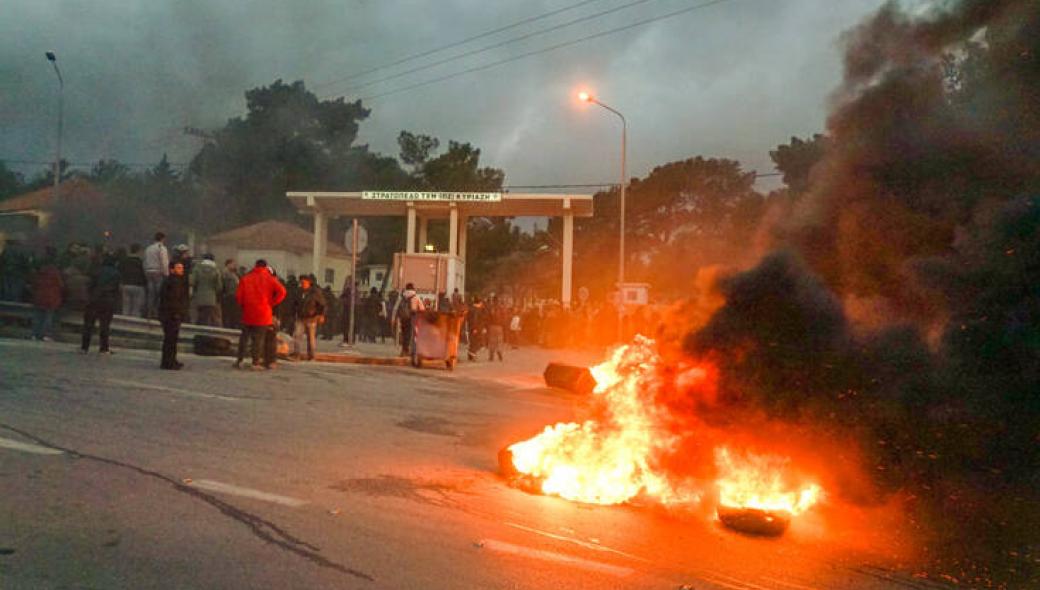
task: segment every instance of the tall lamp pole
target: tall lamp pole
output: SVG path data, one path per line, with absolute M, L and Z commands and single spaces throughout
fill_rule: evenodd
M 59 195 L 61 167 L 62 138 L 63 134 L 63 79 L 59 68 L 56 61 L 56 56 L 54 52 L 49 51 L 45 53 L 47 59 L 51 62 L 59 82 L 59 102 L 56 157 L 54 168 L 54 199 L 56 203 Z
M 622 113 L 597 99 L 587 92 L 580 92 L 578 96 L 581 101 L 595 104 L 618 116 L 622 123 L 620 177 L 619 240 L 618 285 L 619 300 L 618 317 L 618 335 L 620 340 L 623 335 L 622 325 L 624 304 L 622 286 L 625 281 L 625 219 L 626 185 L 627 135 L 627 122 Z

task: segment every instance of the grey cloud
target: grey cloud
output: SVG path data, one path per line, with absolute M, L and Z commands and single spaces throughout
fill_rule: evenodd
M 733 157 L 760 171 L 769 171 L 768 150 L 792 135 L 805 135 L 822 129 L 828 94 L 840 80 L 839 34 L 881 4 L 880 0 L 790 0 L 736 0 L 648 26 L 366 103 L 373 115 L 361 127 L 361 141 L 384 153 L 396 153 L 396 132 L 405 128 L 481 146 L 486 164 L 505 168 L 508 184 L 539 184 L 612 181 L 617 177 L 618 123 L 609 114 L 575 104 L 574 93 L 582 83 L 596 90 L 604 100 L 626 113 L 630 126 L 630 175 L 643 175 L 653 166 L 699 154 Z M 515 2 L 360 0 L 135 2 L 63 0 L 23 0 L 0 21 L 0 157 L 35 160 L 52 158 L 56 83 L 42 52 L 56 50 L 66 79 L 66 155 L 71 161 L 113 157 L 132 162 L 155 162 L 165 150 L 174 161 L 186 161 L 198 145 L 179 131 L 183 125 L 215 127 L 244 110 L 243 91 L 278 79 L 302 79 L 321 96 L 334 95 L 351 84 L 322 85 L 360 70 L 574 2 L 565 1 Z M 490 52 L 462 62 L 359 91 L 361 97 L 690 5 L 689 0 L 655 0 L 632 10 Z M 547 23 L 619 5 L 629 0 L 606 0 Z M 473 46 L 518 34 L 514 31 Z

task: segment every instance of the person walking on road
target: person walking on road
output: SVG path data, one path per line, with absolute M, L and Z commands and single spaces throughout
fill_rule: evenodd
M 40 267 L 32 277 L 31 286 L 34 309 L 33 322 L 33 338 L 37 340 L 50 341 L 54 317 L 56 312 L 61 306 L 64 286 L 61 274 L 56 263 L 56 254 L 53 249 L 48 247 L 46 255 Z
M 218 303 L 218 299 L 223 289 L 223 282 L 221 271 L 217 268 L 212 254 L 206 253 L 203 258 L 202 262 L 196 265 L 191 272 L 189 283 L 192 290 L 192 302 L 197 314 L 196 323 L 200 325 L 221 327 L 221 309 Z
M 122 314 L 135 317 L 143 317 L 145 313 L 147 290 L 147 279 L 141 254 L 141 246 L 135 243 L 130 246 L 129 254 L 120 258 L 117 267 L 121 275 Z
M 164 278 L 169 275 L 169 253 L 164 243 L 165 233 L 159 232 L 155 234 L 155 241 L 145 249 L 144 255 L 143 266 L 146 278 L 147 302 L 147 318 L 156 318 L 158 314 L 159 291 L 162 286 Z
M 299 285 L 298 292 L 293 300 L 294 308 L 292 314 L 294 318 L 294 356 L 299 360 L 314 361 L 317 346 L 316 338 L 318 326 L 325 323 L 326 302 L 323 293 L 314 283 L 314 276 L 304 275 L 299 278 Z
M 239 341 L 238 356 L 234 366 L 238 369 L 241 365 L 247 338 L 250 342 L 250 348 L 253 370 L 269 368 L 261 364 L 261 354 L 265 346 L 265 335 L 273 327 L 273 308 L 286 298 L 286 289 L 277 278 L 272 275 L 265 260 L 261 259 L 256 261 L 254 268 L 240 280 L 236 294 L 236 298 L 242 310 L 242 330 Z
M 88 353 L 95 324 L 99 324 L 99 353 L 104 354 L 111 354 L 109 343 L 110 325 L 117 306 L 121 300 L 121 294 L 120 290 L 121 280 L 114 257 L 110 255 L 105 255 L 100 265 L 91 275 L 89 287 L 89 300 L 84 313 L 82 333 L 81 352 Z
M 188 280 L 186 276 L 183 262 L 171 262 L 168 269 L 169 273 L 160 288 L 158 308 L 158 315 L 163 327 L 162 357 L 160 368 L 166 370 L 179 370 L 183 368 L 183 364 L 177 361 L 177 348 L 181 323 L 188 318 L 190 302 Z

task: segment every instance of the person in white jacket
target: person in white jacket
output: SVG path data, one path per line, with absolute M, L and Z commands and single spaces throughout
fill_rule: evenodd
M 146 287 L 147 293 L 147 318 L 158 318 L 159 294 L 164 278 L 169 275 L 169 253 L 164 243 L 165 233 L 157 232 L 153 243 L 145 249 L 143 264 L 147 283 Z
M 414 333 L 414 318 L 416 314 L 425 311 L 425 305 L 416 292 L 412 283 L 408 283 L 397 302 L 394 311 L 394 315 L 400 326 L 400 332 L 401 356 L 409 356 L 413 347 Z

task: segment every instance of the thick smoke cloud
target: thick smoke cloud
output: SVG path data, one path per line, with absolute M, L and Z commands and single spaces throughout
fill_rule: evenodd
M 971 222 L 975 210 L 983 204 L 1015 197 L 1035 181 L 1036 119 L 1016 121 L 1016 130 L 1002 128 L 992 115 L 999 108 L 1027 114 L 1037 107 L 1013 101 L 1019 87 L 990 88 L 985 96 L 969 96 L 970 104 L 958 103 L 943 61 L 955 59 L 973 38 L 983 34 L 995 53 L 1025 36 L 1020 27 L 1037 19 L 1035 2 L 961 2 L 949 11 L 916 20 L 900 12 L 895 3 L 884 6 L 875 17 L 846 34 L 845 81 L 834 97 L 834 109 L 828 120 L 828 153 L 814 170 L 811 193 L 795 205 L 783 223 L 773 228 L 777 241 L 796 249 L 840 296 L 881 300 L 901 317 L 937 320 L 947 311 L 921 290 L 907 264 L 912 259 L 947 254 L 959 227 Z M 991 80 L 974 80 L 975 85 L 989 84 Z M 1004 91 L 1012 97 L 994 96 Z
M 903 491 L 918 502 L 908 519 L 936 542 L 950 562 L 966 554 L 994 565 L 1037 540 L 1027 499 L 1040 485 L 1040 248 L 1040 45 L 1040 3 L 1025 0 L 973 1 L 946 3 L 921 16 L 911 17 L 891 3 L 846 35 L 845 81 L 834 97 L 825 156 L 814 168 L 808 192 L 793 200 L 785 216 L 772 216 L 773 251 L 754 268 L 719 283 L 726 302 L 706 324 L 687 335 L 683 348 L 693 357 L 714 356 L 720 364 L 719 396 L 729 407 L 812 428 L 839 438 L 843 433 L 857 437 L 867 467 L 880 491 Z M 1004 579 L 1029 580 L 1031 567 L 1011 564 L 1000 573 Z M 961 563 L 959 574 L 987 584 L 991 573 Z M 876 311 L 865 321 L 864 300 Z M 856 489 L 849 485 L 842 492 L 854 499 Z

